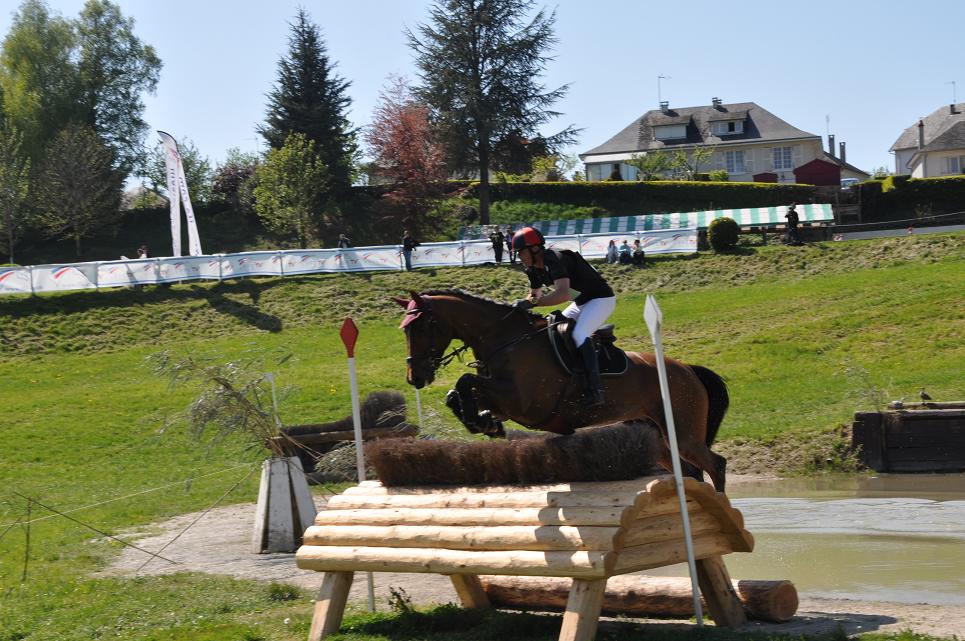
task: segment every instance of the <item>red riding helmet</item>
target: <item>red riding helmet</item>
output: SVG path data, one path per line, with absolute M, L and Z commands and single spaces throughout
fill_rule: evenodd
M 524 227 L 514 234 L 512 244 L 515 251 L 520 251 L 528 247 L 537 246 L 544 246 L 545 240 L 541 232 L 534 228 L 530 227 Z

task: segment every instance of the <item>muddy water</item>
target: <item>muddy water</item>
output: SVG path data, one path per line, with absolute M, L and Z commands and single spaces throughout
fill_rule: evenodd
M 866 478 L 793 479 L 735 484 L 729 494 L 733 504 L 743 512 L 747 529 L 755 535 L 756 545 L 753 554 L 733 554 L 725 557 L 732 578 L 793 580 L 802 596 L 956 605 L 965 605 L 965 474 L 940 475 L 884 475 Z M 664 574 L 686 575 L 686 565 L 665 568 Z

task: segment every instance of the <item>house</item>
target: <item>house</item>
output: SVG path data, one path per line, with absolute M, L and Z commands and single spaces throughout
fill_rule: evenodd
M 895 175 L 910 175 L 915 178 L 924 178 L 940 176 L 957 175 L 965 173 L 965 103 L 956 103 L 938 109 L 905 129 L 890 149 L 895 155 Z
M 606 142 L 580 155 L 585 164 L 587 180 L 606 180 L 617 170 L 623 180 L 636 180 L 637 170 L 624 162 L 633 156 L 658 151 L 674 152 L 681 150 L 689 152 L 700 146 L 714 146 L 716 150 L 708 165 L 699 170 L 726 169 L 732 181 L 754 181 L 757 174 L 759 182 L 796 182 L 794 170 L 816 159 L 826 160 L 820 136 L 798 129 L 752 102 L 725 104 L 715 97 L 709 106 L 673 108 L 663 101 L 660 109 L 648 111 Z

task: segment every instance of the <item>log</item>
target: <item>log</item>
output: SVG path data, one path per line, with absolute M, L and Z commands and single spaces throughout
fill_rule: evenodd
M 641 617 L 687 618 L 694 615 L 690 579 L 686 577 L 619 576 L 608 579 L 603 602 L 603 612 L 609 615 L 623 615 Z M 480 580 L 492 605 L 498 608 L 546 611 L 564 611 L 572 580 L 554 577 L 482 576 Z M 795 586 L 790 581 L 746 580 L 732 580 L 732 584 L 743 607 L 750 619 L 774 622 L 788 622 L 797 611 L 798 597 Z
M 444 510 L 395 508 L 349 509 L 329 509 L 318 512 L 315 519 L 315 525 L 351 525 L 388 526 L 406 523 L 415 523 L 427 525 L 482 526 L 512 525 L 551 526 L 619 526 L 625 508 L 565 508 L 452 508 Z

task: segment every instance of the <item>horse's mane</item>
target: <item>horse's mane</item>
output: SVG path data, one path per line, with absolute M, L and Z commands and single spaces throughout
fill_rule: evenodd
M 486 297 L 472 294 L 456 288 L 450 289 L 440 289 L 421 292 L 421 295 L 426 295 L 430 296 L 437 295 L 445 295 L 454 296 L 463 299 L 467 299 L 474 302 L 486 303 L 508 308 L 509 304 Z

